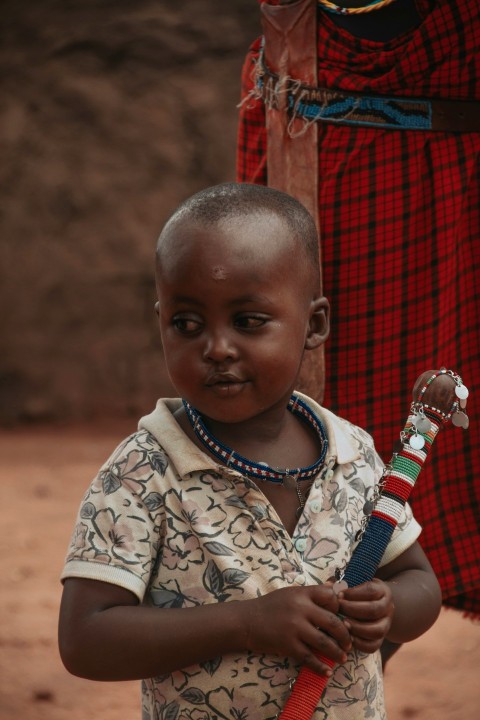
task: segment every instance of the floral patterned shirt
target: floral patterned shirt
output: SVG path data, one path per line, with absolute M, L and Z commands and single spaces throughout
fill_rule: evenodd
M 92 483 L 82 501 L 62 576 L 95 579 L 116 584 L 134 592 L 141 602 L 161 608 L 184 607 L 254 598 L 286 586 L 323 583 L 348 562 L 364 512 L 383 468 L 369 435 L 299 394 L 323 420 L 330 443 L 325 467 L 314 482 L 292 538 L 257 484 L 232 469 L 218 464 L 189 440 L 172 415 L 182 402 L 178 399 L 160 400 L 154 412 L 140 420 L 139 430 L 119 445 Z M 218 657 L 164 676 L 146 679 L 142 683 L 143 720 L 273 720 L 282 707 L 299 668 L 293 658 L 245 653 Z M 338 666 L 313 716 L 315 720 L 385 719 L 380 654 L 369 655 L 353 651 L 344 665 Z M 407 506 L 382 562 L 393 560 L 415 542 L 421 530 Z

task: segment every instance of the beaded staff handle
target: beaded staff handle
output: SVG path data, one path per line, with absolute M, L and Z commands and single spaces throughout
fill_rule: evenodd
M 438 432 L 450 419 L 455 426 L 467 429 L 469 422 L 465 410 L 468 391 L 459 375 L 442 367 L 439 371 L 427 371 L 418 378 L 413 389 L 413 399 L 408 417 L 390 462 L 385 468 L 374 500 L 375 504 L 372 513 L 366 520 L 357 537 L 359 541 L 341 579 L 351 588 L 373 578 L 401 515 L 405 504 L 413 488 Z M 327 676 L 320 676 L 304 666 L 300 671 L 283 711 L 278 716 L 279 720 L 309 720 L 313 714 L 328 680 Z M 318 655 L 323 662 L 333 668 L 335 663 L 328 658 Z

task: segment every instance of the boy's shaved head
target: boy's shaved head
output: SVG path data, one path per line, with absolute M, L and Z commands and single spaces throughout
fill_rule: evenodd
M 207 188 L 186 199 L 169 218 L 159 238 L 157 249 L 157 258 L 161 261 L 162 252 L 170 249 L 168 239 L 179 225 L 185 222 L 206 226 L 219 224 L 232 219 L 252 218 L 256 215 L 272 214 L 288 226 L 292 239 L 304 255 L 316 286 L 320 285 L 318 238 L 316 227 L 312 217 L 301 203 L 286 193 L 260 185 L 239 183 L 226 183 Z

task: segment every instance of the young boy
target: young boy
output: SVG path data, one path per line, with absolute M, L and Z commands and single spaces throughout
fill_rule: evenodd
M 289 196 L 263 186 L 227 184 L 201 191 L 182 204 L 163 228 L 157 248 L 157 310 L 168 373 L 181 399 L 160 400 L 154 412 L 140 420 L 139 429 L 118 447 L 92 483 L 81 506 L 63 576 L 64 587 L 60 619 L 60 651 L 66 667 L 71 673 L 97 680 L 142 679 L 143 719 L 214 720 L 266 720 L 277 716 L 302 663 L 321 675 L 332 671 L 314 655 L 318 652 L 339 664 L 313 717 L 346 718 L 385 718 L 379 651 L 383 639 L 400 642 L 414 639 L 433 624 L 442 603 L 437 580 L 417 541 L 420 529 L 407 506 L 374 581 L 339 593 L 331 578 L 349 561 L 356 535 L 382 469 L 368 434 L 293 391 L 303 354 L 326 340 L 329 330 L 329 305 L 319 292 L 317 237 L 314 222 L 303 206 Z

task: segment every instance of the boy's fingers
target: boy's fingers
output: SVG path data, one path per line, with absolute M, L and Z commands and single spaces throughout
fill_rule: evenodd
M 351 647 L 351 641 L 350 634 L 342 619 L 335 614 L 321 610 L 313 620 L 316 631 L 324 636 L 329 636 L 344 650 L 348 651 Z
M 305 655 L 303 659 L 302 664 L 304 665 L 314 672 L 319 675 L 330 677 L 333 673 L 334 662 L 330 665 L 324 662 L 312 652 L 308 651 Z
M 317 586 L 312 590 L 313 594 L 313 601 L 320 607 L 324 607 L 334 613 L 338 612 L 339 602 L 337 596 L 330 585 L 320 585 L 322 586 Z
M 344 600 L 340 602 L 340 611 L 349 619 L 353 618 L 358 620 L 373 621 L 378 620 L 384 617 L 388 614 L 388 607 L 383 600 L 377 600 L 365 602 L 351 602 Z
M 385 595 L 385 587 L 384 583 L 373 580 L 351 588 L 348 588 L 342 592 L 345 599 L 354 601 L 365 600 L 373 600 L 381 598 Z
M 311 630 L 303 636 L 303 640 L 310 653 L 314 655 L 319 662 L 325 662 L 329 661 L 333 664 L 339 664 L 345 662 L 347 657 L 347 653 L 345 649 L 340 647 L 338 643 L 321 629 L 311 628 Z M 352 639 L 349 637 L 348 641 L 350 650 L 352 646 Z
M 368 623 L 359 623 L 349 619 L 350 633 L 355 643 L 357 639 L 368 641 L 383 639 L 385 633 L 388 629 L 390 623 L 384 620 Z

